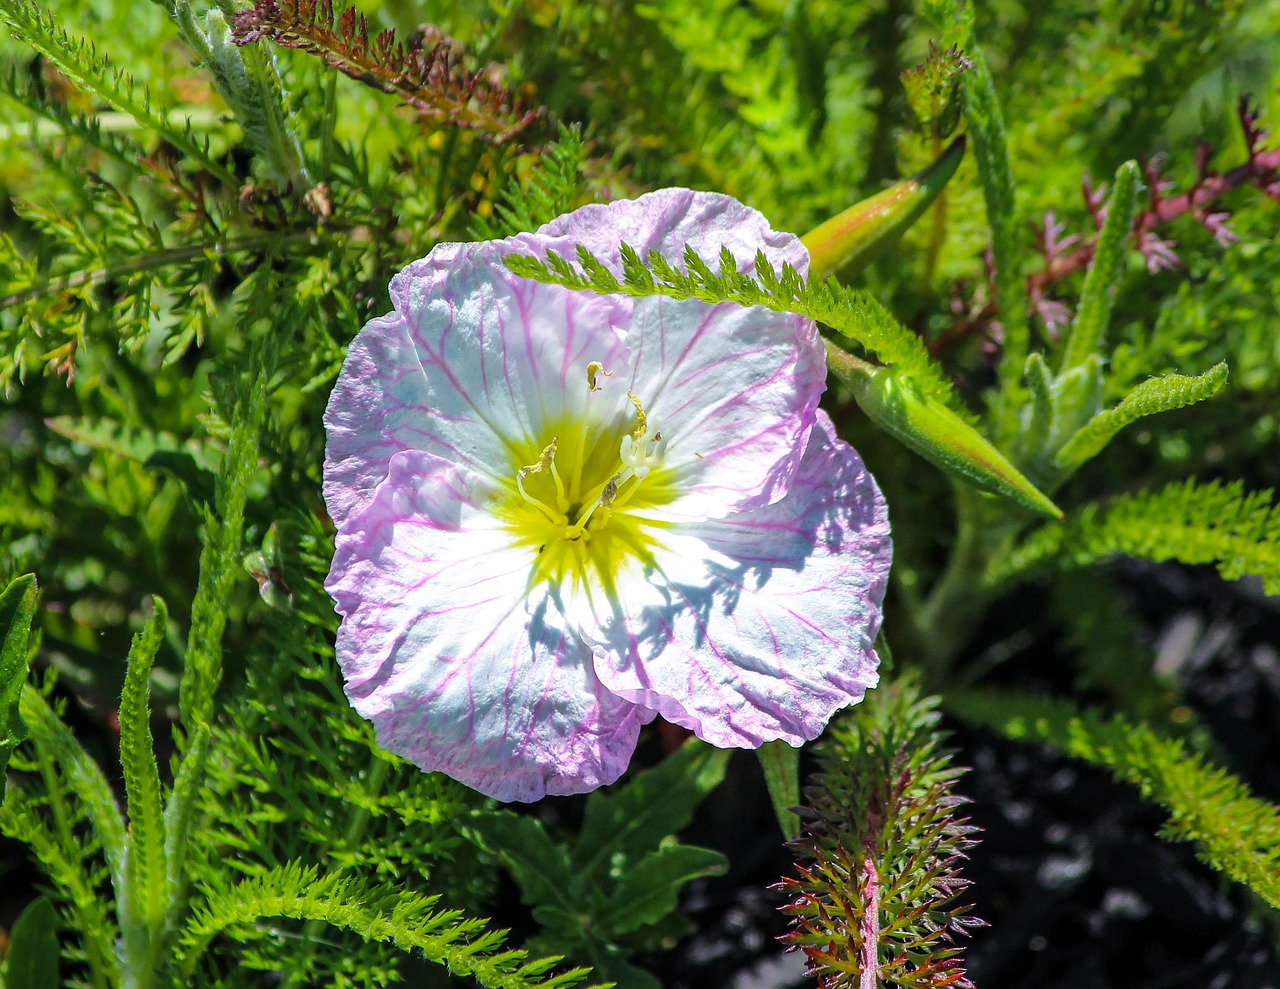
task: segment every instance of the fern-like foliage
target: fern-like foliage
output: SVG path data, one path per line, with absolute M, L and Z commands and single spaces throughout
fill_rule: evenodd
M 624 242 L 619 247 L 622 277 L 580 244 L 577 249 L 577 265 L 550 249 L 545 258 L 517 255 L 504 259 L 509 269 L 521 276 L 574 289 L 636 297 L 663 296 L 678 299 L 696 299 L 710 304 L 731 303 L 799 314 L 826 325 L 851 339 L 911 380 L 923 393 L 961 413 L 965 412 L 948 378 L 929 356 L 919 337 L 903 326 L 869 294 L 845 287 L 833 278 L 809 283 L 787 263 L 778 272 L 761 251 L 751 263 L 751 275 L 741 272 L 739 263 L 726 247 L 720 252 L 718 274 L 705 259 L 687 245 L 679 266 L 654 250 L 645 258 Z
M 139 86 L 128 72 L 116 68 L 87 41 L 72 38 L 57 22 L 53 16 L 31 0 L 0 0 L 0 16 L 18 38 L 47 58 L 77 87 L 134 118 L 142 128 L 161 136 L 186 156 L 220 181 L 234 187 L 239 184 L 233 173 L 211 154 L 207 140 L 200 140 L 193 133 L 189 123 L 183 127 L 174 127 L 167 115 L 154 106 L 151 95 L 145 87 Z
M 1078 366 L 1099 352 L 1111 314 L 1127 248 L 1126 242 L 1132 228 L 1139 182 L 1139 171 L 1135 162 L 1126 162 L 1117 172 L 1105 219 L 1085 282 L 1076 317 L 1061 354 L 1062 370 Z
M 1055 458 L 1057 467 L 1067 470 L 1073 469 L 1095 457 L 1122 428 L 1144 417 L 1184 407 L 1202 401 L 1219 393 L 1227 384 L 1228 368 L 1225 362 L 1221 362 L 1202 374 L 1194 376 L 1171 374 L 1149 379 L 1134 387 L 1117 406 L 1100 412 L 1092 418 L 1061 447 Z
M 1162 737 L 1147 725 L 1076 708 L 1071 702 L 995 691 L 950 695 L 946 707 L 968 721 L 992 727 L 1010 738 L 1048 744 L 1075 757 L 1106 768 L 1116 776 L 1139 787 L 1143 795 L 1167 808 L 1172 813 L 1163 833 L 1170 838 L 1195 842 L 1200 857 L 1215 869 L 1248 886 L 1271 905 L 1280 908 L 1280 808 L 1255 797 L 1241 780 L 1187 751 L 1183 742 Z
M 424 123 L 433 126 L 447 125 L 467 129 L 496 144 L 508 143 L 542 116 L 538 109 L 525 107 L 520 97 L 485 73 L 468 71 L 462 64 L 459 44 L 437 31 L 425 31 L 422 39 L 400 44 L 390 29 L 371 36 L 367 18 L 352 6 L 335 15 L 332 0 L 258 0 L 254 7 L 237 15 L 232 22 L 235 42 L 245 45 L 264 37 L 280 45 L 316 55 L 346 75 L 398 97 L 418 111 Z
M 98 989 L 119 985 L 121 971 L 116 949 L 120 934 L 113 902 L 103 896 L 104 889 L 124 890 L 125 832 L 123 820 L 103 773 L 83 749 L 36 686 L 23 690 L 19 712 L 30 732 L 26 745 L 13 756 L 12 768 L 29 776 L 23 785 L 9 787 L 0 814 L 0 832 L 27 845 L 53 884 L 52 893 L 64 905 L 80 940 L 80 948 L 70 956 L 88 973 L 89 983 Z
M 192 729 L 212 722 L 213 697 L 222 676 L 222 637 L 229 611 L 228 604 L 236 578 L 241 574 L 240 553 L 248 488 L 257 462 L 260 434 L 266 414 L 266 401 L 270 379 L 279 366 L 281 341 L 270 336 L 262 338 L 248 366 L 254 370 L 237 376 L 232 394 L 234 417 L 227 454 L 218 481 L 216 512 L 207 513 L 205 542 L 200 559 L 200 577 L 192 607 L 192 617 L 179 699 L 183 723 Z
M 132 922 L 127 926 L 126 937 L 133 936 L 140 943 L 127 949 L 131 961 L 138 962 L 154 946 L 147 944 L 163 927 L 169 904 L 169 871 L 165 863 L 166 840 L 161 785 L 150 724 L 149 675 L 167 623 L 167 611 L 159 598 L 153 598 L 154 610 L 148 625 L 135 639 L 128 660 L 119 716 L 121 731 L 120 755 L 125 784 L 129 824 L 127 872 L 128 882 L 127 900 Z
M 1269 490 L 1245 494 L 1242 484 L 1200 483 L 1192 480 L 1170 484 L 1161 490 L 1119 498 L 1109 504 L 1091 504 L 1072 516 L 1065 524 L 1040 527 L 1009 552 L 993 560 L 984 577 L 988 586 L 997 586 L 1046 569 L 1088 566 L 1115 553 L 1158 561 L 1175 560 L 1190 564 L 1215 563 L 1225 579 L 1234 580 L 1249 575 L 1260 577 L 1266 594 L 1280 594 L 1280 513 Z
M 289 865 L 226 887 L 208 890 L 206 902 L 197 909 L 181 935 L 182 959 L 179 972 L 185 984 L 189 983 L 210 943 L 221 933 L 237 939 L 253 939 L 263 934 L 250 925 L 261 919 L 282 917 L 311 920 L 354 931 L 369 941 L 391 941 L 404 950 L 420 950 L 430 961 L 447 966 L 454 975 L 471 978 L 488 989 L 566 989 L 581 982 L 587 970 L 573 969 L 559 974 L 547 975 L 560 959 L 552 958 L 529 961 L 524 950 L 502 950 L 503 933 L 485 930 L 483 920 L 465 918 L 457 911 L 435 910 L 436 898 L 404 893 L 338 872 L 321 874 L 315 869 Z
M 570 210 L 582 189 L 582 162 L 585 151 L 581 128 L 561 124 L 557 139 L 545 148 L 541 159 L 525 182 L 512 181 L 504 188 L 491 216 L 474 219 L 471 234 L 478 240 L 498 239 L 512 234 L 535 230 L 552 219 Z
M 797 844 L 806 862 L 797 866 L 798 877 L 784 879 L 780 887 L 791 899 L 783 911 L 792 917 L 792 930 L 782 940 L 801 949 L 808 959 L 807 971 L 826 989 L 878 986 L 924 989 L 946 986 L 970 987 L 956 939 L 983 922 L 968 916 L 969 907 L 954 902 L 969 884 L 958 872 L 967 850 L 975 844 L 974 829 L 956 813 L 965 801 L 953 791 L 963 771 L 941 747 L 936 699 L 920 697 L 918 688 L 910 679 L 881 686 L 829 729 L 819 750 L 820 768 L 806 794 L 807 833 Z

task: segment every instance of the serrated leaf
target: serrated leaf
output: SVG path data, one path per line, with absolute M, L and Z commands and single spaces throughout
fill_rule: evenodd
M 13 751 L 27 736 L 27 728 L 20 715 L 19 708 L 20 700 L 28 674 L 29 636 L 36 609 L 38 593 L 35 575 L 29 574 L 13 579 L 0 595 L 0 629 L 4 629 L 0 644 L 0 774 L 4 774 Z
M 168 877 L 165 860 L 166 840 L 159 773 L 150 724 L 149 679 L 156 652 L 163 640 L 168 614 L 162 600 L 154 596 L 152 616 L 143 630 L 134 637 L 128 657 L 119 713 L 121 766 L 123 771 L 129 822 L 128 845 L 129 892 L 134 922 L 143 925 L 137 936 L 144 942 L 148 933 L 158 932 L 168 911 Z M 126 952 L 134 948 L 126 931 Z
M 1216 563 L 1224 579 L 1235 580 L 1250 574 L 1262 578 L 1264 594 L 1280 594 L 1280 508 L 1273 503 L 1271 490 L 1245 493 L 1241 482 L 1203 484 L 1191 480 L 1117 499 L 1109 504 L 1097 503 L 1085 507 L 1062 525 L 1050 525 L 1032 532 L 1024 541 L 991 561 L 982 581 L 990 588 L 1003 586 L 1045 570 L 1086 566 L 1117 553 L 1158 561 L 1173 559 L 1190 564 Z
M 1134 387 L 1117 406 L 1098 413 L 1073 435 L 1056 455 L 1056 466 L 1068 470 L 1079 466 L 1098 454 L 1121 429 L 1141 418 L 1187 406 L 1214 396 L 1226 385 L 1229 373 L 1225 362 L 1221 362 L 1202 374 L 1194 376 L 1171 374 L 1149 379 Z
M 1123 163 L 1116 173 L 1106 217 L 1085 282 L 1078 311 L 1062 355 L 1061 371 L 1067 370 L 1098 354 L 1109 320 L 1119 282 L 1122 274 L 1126 243 L 1132 224 L 1137 198 L 1139 170 L 1134 161 Z
M 1254 796 L 1243 782 L 1194 753 L 1187 753 L 1181 741 L 1160 737 L 1148 726 L 1119 717 L 1106 718 L 1096 712 L 1078 710 L 1069 702 L 993 690 L 948 696 L 947 708 L 969 722 L 989 726 L 1011 738 L 1049 744 L 1079 759 L 1107 768 L 1117 777 L 1137 786 L 1144 796 L 1166 807 L 1172 813 L 1165 831 L 1169 837 L 1196 842 L 1200 857 L 1215 869 L 1248 886 L 1274 907 L 1280 907 L 1280 808 Z
M 60 949 L 57 936 L 58 920 L 56 912 L 47 898 L 41 896 L 32 901 L 22 912 L 12 926 L 5 961 L 4 989 L 51 989 L 60 985 L 59 968 Z
M 599 928 L 613 938 L 626 934 L 648 924 L 657 923 L 677 908 L 679 893 L 684 885 L 696 878 L 724 874 L 728 868 L 728 860 L 720 853 L 709 849 L 677 844 L 673 841 L 644 857 L 624 873 L 603 909 L 595 918 Z
M 205 766 L 209 751 L 211 734 L 207 725 L 201 725 L 196 728 L 182 755 L 180 764 L 164 810 L 165 860 L 170 900 L 165 922 L 166 929 L 175 926 L 179 912 L 183 909 L 187 884 L 186 851 L 195 816 L 195 808 L 198 789 L 205 780 Z
M 469 827 L 481 835 L 488 850 L 502 862 L 521 888 L 523 902 L 530 905 L 557 905 L 572 911 L 582 883 L 566 849 L 553 841 L 540 820 L 508 811 L 496 811 L 474 815 Z
M 581 872 L 598 880 L 607 873 L 622 874 L 635 862 L 657 847 L 664 838 L 681 830 L 688 824 L 698 803 L 722 782 L 730 753 L 691 739 L 656 767 L 636 775 L 625 786 L 608 790 L 596 790 L 588 797 L 581 830 L 572 853 L 574 864 Z

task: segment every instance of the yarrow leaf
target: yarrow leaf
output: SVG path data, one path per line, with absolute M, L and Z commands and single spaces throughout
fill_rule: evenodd
M 239 184 L 235 175 L 211 155 L 207 141 L 198 141 L 192 132 L 189 121 L 185 127 L 179 128 L 172 125 L 165 114 L 157 111 L 146 88 L 138 85 L 127 71 L 115 68 L 86 41 L 71 38 L 52 15 L 30 0 L 0 0 L 0 15 L 18 38 L 47 58 L 77 87 L 131 116 L 144 128 L 155 132 L 226 185 L 236 188 Z
M 19 714 L 19 701 L 27 679 L 28 665 L 28 639 L 36 608 L 37 594 L 35 575 L 28 574 L 12 580 L 0 595 L 0 773 L 4 773 L 14 748 L 27 737 L 27 728 Z
M 949 695 L 946 709 L 971 722 L 991 727 L 1011 738 L 1051 745 L 1076 758 L 1107 768 L 1118 778 L 1138 786 L 1143 795 L 1172 812 L 1164 832 L 1169 839 L 1195 841 L 1200 857 L 1215 869 L 1248 886 L 1273 907 L 1280 907 L 1280 808 L 1254 796 L 1243 782 L 1195 753 L 1188 753 L 1182 741 L 1161 737 L 1147 725 L 1076 708 L 1068 701 L 991 690 Z
M 1225 360 L 1199 375 L 1191 376 L 1171 374 L 1149 379 L 1134 387 L 1117 406 L 1098 413 L 1067 441 L 1056 454 L 1056 466 L 1066 470 L 1074 469 L 1097 455 L 1122 428 L 1142 418 L 1191 405 L 1216 395 L 1225 387 L 1229 373 Z
M 1085 282 L 1078 311 L 1062 354 L 1061 370 L 1066 370 L 1081 364 L 1091 356 L 1099 352 L 1114 303 L 1118 284 L 1123 273 L 1123 263 L 1136 207 L 1140 173 L 1136 162 L 1124 163 L 1116 173 L 1111 197 L 1107 206 L 1106 217 Z
M 749 275 L 742 272 L 731 254 L 720 255 L 718 273 L 697 251 L 686 245 L 682 256 L 683 270 L 661 253 L 651 250 L 644 259 L 630 244 L 619 244 L 624 276 L 621 281 L 591 251 L 579 244 L 576 252 L 577 266 L 554 250 L 547 250 L 544 256 L 512 255 L 503 261 L 515 274 L 538 281 L 603 294 L 620 294 L 638 298 L 657 296 L 759 307 L 806 316 L 850 338 L 910 380 L 926 394 L 971 419 L 939 365 L 931 359 L 920 337 L 904 327 L 869 294 L 845 287 L 833 278 L 807 282 L 790 263 L 775 267 L 763 253 L 756 255 Z
M 232 22 L 235 41 L 243 46 L 264 37 L 280 45 L 322 57 L 328 64 L 352 78 L 400 98 L 420 114 L 424 122 L 434 126 L 448 125 L 465 128 L 498 145 L 515 138 L 542 116 L 542 111 L 525 107 L 519 97 L 484 71 L 472 72 L 463 67 L 460 45 L 435 29 L 424 30 L 423 37 L 407 44 L 398 42 L 390 29 L 371 35 L 367 18 L 353 6 L 336 13 L 331 0 L 257 0 L 255 6 L 236 15 Z
M 143 630 L 135 636 L 128 658 L 119 714 L 120 728 L 120 755 L 126 793 L 128 817 L 128 865 L 130 908 L 135 923 L 146 927 L 131 927 L 125 937 L 141 930 L 159 931 L 168 908 L 169 888 L 165 857 L 166 841 L 159 773 L 150 724 L 149 679 L 155 656 L 162 641 L 168 616 L 162 599 L 154 596 L 152 616 Z
M 1265 594 L 1280 594 L 1280 508 L 1274 504 L 1271 491 L 1245 493 L 1241 482 L 1204 484 L 1189 480 L 1170 484 L 1163 489 L 1122 497 L 1108 504 L 1092 504 L 1075 513 L 1064 525 L 1049 525 L 1036 530 L 1008 553 L 994 559 L 983 581 L 991 588 L 1027 578 L 1038 571 L 1088 566 L 1115 553 L 1158 561 L 1175 560 L 1191 564 L 1215 563 L 1225 579 L 1234 580 L 1249 575 L 1261 577 Z
M 581 982 L 588 970 L 579 968 L 548 976 L 558 957 L 528 961 L 526 951 L 501 949 L 506 932 L 485 930 L 483 920 L 463 917 L 459 910 L 434 910 L 438 897 L 388 890 L 385 885 L 338 872 L 325 873 L 293 863 L 223 888 L 210 890 L 207 900 L 198 907 L 180 936 L 182 947 L 181 974 L 185 983 L 190 981 L 211 941 L 220 933 L 239 938 L 262 936 L 251 927 L 257 919 L 279 917 L 319 921 L 356 932 L 370 941 L 393 941 L 401 950 L 419 950 L 430 962 L 446 966 L 455 976 L 470 977 L 487 989 L 566 989 Z

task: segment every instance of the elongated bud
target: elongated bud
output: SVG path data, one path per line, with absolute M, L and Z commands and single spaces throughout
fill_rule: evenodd
M 842 270 L 847 274 L 861 270 L 898 240 L 901 235 L 934 201 L 954 173 L 963 157 L 965 137 L 956 138 L 934 162 L 918 174 L 850 207 L 803 236 L 802 241 L 811 255 L 810 278 L 823 278 Z
M 1004 497 L 1036 513 L 1055 519 L 1064 519 L 1064 513 L 1007 460 L 988 440 L 943 404 L 921 392 L 911 381 L 896 374 L 891 368 L 869 364 L 828 343 L 828 364 L 834 375 L 850 386 L 860 407 L 874 423 L 911 449 L 942 470 L 981 490 Z

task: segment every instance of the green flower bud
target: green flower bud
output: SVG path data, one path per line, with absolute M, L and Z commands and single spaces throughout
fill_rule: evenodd
M 862 270 L 885 250 L 892 246 L 902 234 L 935 200 L 957 168 L 964 152 L 965 137 L 955 139 L 936 160 L 921 172 L 851 207 L 815 228 L 801 238 L 811 257 L 810 277 L 816 280 L 841 271 L 847 274 Z
M 887 367 L 868 364 L 827 343 L 828 363 L 834 375 L 850 386 L 860 407 L 874 423 L 911 449 L 942 470 L 981 490 L 1004 497 L 1036 513 L 1055 519 L 1063 519 L 1065 514 L 976 430 L 943 404 L 921 392 L 915 384 Z

